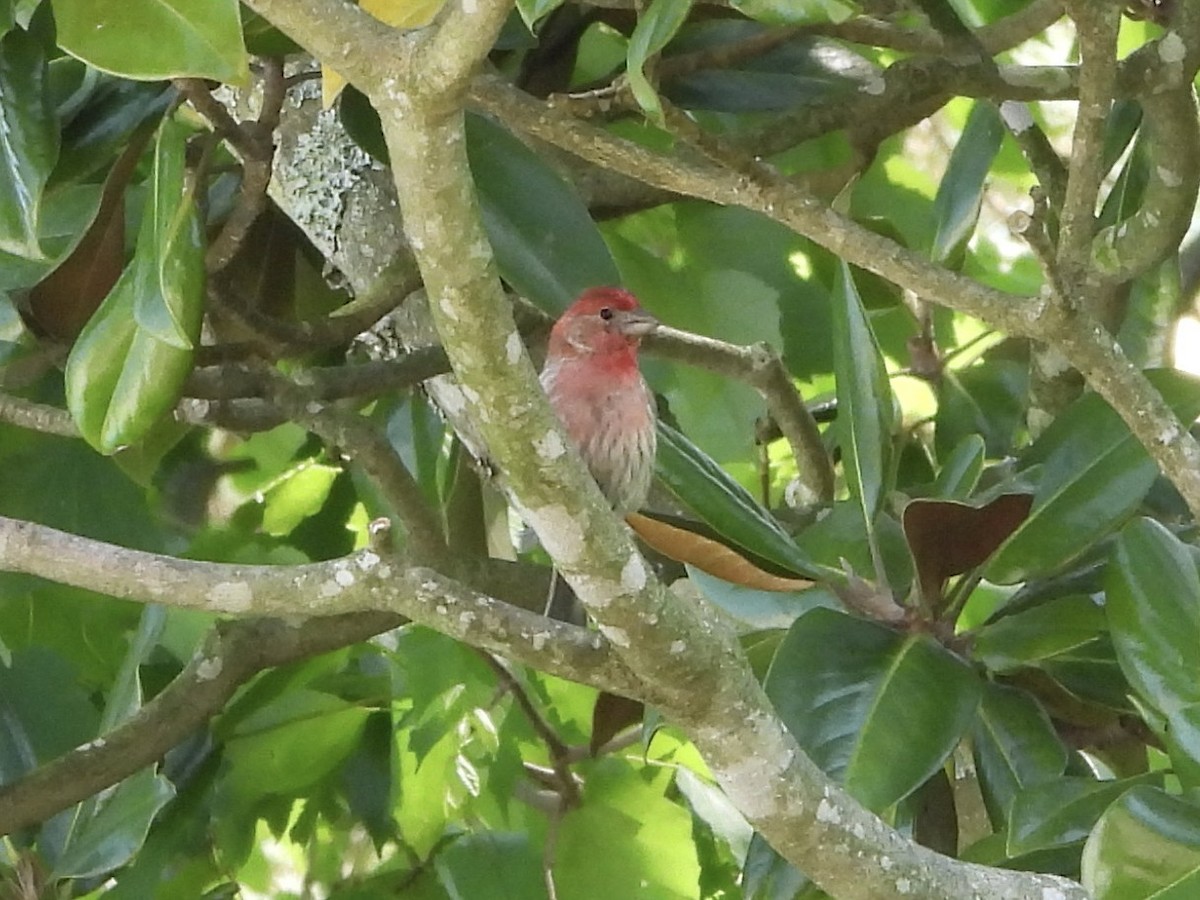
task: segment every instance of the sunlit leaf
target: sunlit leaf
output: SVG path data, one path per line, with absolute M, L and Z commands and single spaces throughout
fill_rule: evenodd
M 96 68 L 132 79 L 159 80 L 176 77 L 197 77 L 229 82 L 244 82 L 248 73 L 237 0 L 211 0 L 202 4 L 183 0 L 53 0 L 58 42 L 63 49 Z M 154 36 L 144 40 L 131 40 L 132 35 Z

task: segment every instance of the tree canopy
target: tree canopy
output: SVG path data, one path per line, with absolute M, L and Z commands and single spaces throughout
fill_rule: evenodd
M 1159 0 L 412 0 L 0 0 L 0 896 L 448 898 L 1120 898 L 1191 896 L 1200 880 L 1200 456 L 1194 327 L 1200 243 L 1189 238 L 1200 180 L 1200 4 Z M 619 522 L 565 440 L 535 379 L 550 322 L 587 286 L 625 285 L 664 326 L 643 341 L 642 366 L 660 411 L 655 487 L 646 513 Z M 582 614 L 543 614 L 553 592 L 574 594 Z

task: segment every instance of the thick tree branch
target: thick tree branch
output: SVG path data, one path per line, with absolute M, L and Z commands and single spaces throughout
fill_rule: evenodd
M 264 616 L 292 619 L 366 612 L 392 612 L 467 643 L 530 666 L 609 691 L 635 697 L 644 693 L 642 683 L 616 658 L 603 636 L 508 604 L 466 586 L 431 569 L 416 567 L 399 570 L 399 563 L 368 549 L 331 561 L 295 566 L 244 566 L 185 560 L 127 549 L 22 521 L 0 517 L 0 571 L 20 572 L 126 599 L 241 617 Z M 540 608 L 545 596 L 531 584 L 529 606 Z
M 411 80 L 403 87 L 407 90 L 415 89 L 424 94 L 438 97 L 457 108 L 459 97 L 466 88 L 470 78 L 494 44 L 496 36 L 513 6 L 512 0 L 449 0 L 429 36 L 416 50 Z
M 386 68 L 398 65 L 407 54 L 407 47 L 398 38 L 398 32 L 376 19 L 356 5 L 345 0 L 246 0 L 246 5 L 293 38 L 303 36 L 303 45 L 323 62 L 356 86 L 379 83 Z
M 1121 13 L 1119 5 L 1075 0 L 1070 5 L 1080 43 L 1081 69 L 1078 110 L 1075 123 L 1064 202 L 1060 212 L 1060 231 L 1057 264 L 1073 281 L 1082 275 L 1089 259 L 1099 187 L 1105 174 L 1102 168 L 1104 134 L 1117 77 L 1116 42 Z

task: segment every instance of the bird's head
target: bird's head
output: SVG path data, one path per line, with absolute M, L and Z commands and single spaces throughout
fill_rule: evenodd
M 629 360 L 636 366 L 636 350 L 641 338 L 658 327 L 658 322 L 642 310 L 635 297 L 623 289 L 611 287 L 588 288 L 561 316 L 555 324 L 550 337 L 549 354 L 552 358 L 579 357 L 611 357 L 614 361 Z

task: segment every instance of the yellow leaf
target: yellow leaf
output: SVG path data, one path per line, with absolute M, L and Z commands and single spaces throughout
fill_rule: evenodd
M 359 4 L 362 9 L 384 23 L 401 30 L 419 28 L 428 25 L 443 5 L 444 0 L 360 0 Z M 332 68 L 322 65 L 322 95 L 324 108 L 330 108 L 346 84 L 345 80 Z

